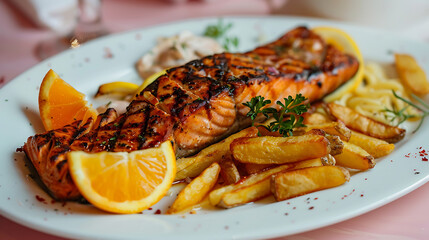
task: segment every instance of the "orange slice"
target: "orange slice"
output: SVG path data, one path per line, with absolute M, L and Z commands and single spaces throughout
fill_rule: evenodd
M 176 158 L 170 141 L 166 141 L 157 148 L 153 148 L 135 151 L 130 153 L 124 152 L 110 152 L 88 153 L 77 151 L 68 153 L 68 159 L 71 175 L 77 187 L 83 196 L 91 203 L 95 206 L 103 210 L 115 213 L 138 213 L 148 208 L 158 202 L 167 192 L 171 186 L 175 177 L 176 169 Z
M 79 92 L 59 77 L 53 70 L 49 70 L 42 81 L 39 93 L 39 111 L 44 126 L 47 131 L 60 128 L 77 120 L 82 120 L 85 122 L 90 117 L 97 118 L 97 112 L 85 99 L 85 95 Z
M 323 101 L 330 102 L 340 99 L 343 95 L 347 93 L 352 92 L 360 85 L 363 80 L 364 72 L 364 64 L 362 55 L 360 50 L 358 46 L 354 40 L 350 35 L 343 31 L 337 28 L 320 26 L 311 30 L 320 35 L 328 44 L 331 44 L 340 50 L 346 53 L 350 54 L 354 56 L 358 59 L 359 63 L 359 68 L 354 77 L 340 87 L 332 93 L 325 97 Z

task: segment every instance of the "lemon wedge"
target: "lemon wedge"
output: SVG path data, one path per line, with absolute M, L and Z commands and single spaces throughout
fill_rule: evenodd
M 142 91 L 149 85 L 153 82 L 159 77 L 162 75 L 166 74 L 166 70 L 163 70 L 161 71 L 154 74 L 143 80 L 145 81 L 137 88 L 134 95 L 138 94 Z
M 348 81 L 332 93 L 328 95 L 324 98 L 324 101 L 331 102 L 337 100 L 345 94 L 353 91 L 360 85 L 363 80 L 364 72 L 364 64 L 362 55 L 358 46 L 351 36 L 345 32 L 337 28 L 321 26 L 313 28 L 312 31 L 320 35 L 328 44 L 332 44 L 334 46 L 338 49 L 344 52 L 352 55 L 356 57 L 359 62 L 359 68 L 353 78 Z
M 108 94 L 116 94 L 124 97 L 135 93 L 139 86 L 140 85 L 138 85 L 134 83 L 119 81 L 115 82 L 112 82 L 100 85 L 98 90 L 95 96 L 96 97 Z

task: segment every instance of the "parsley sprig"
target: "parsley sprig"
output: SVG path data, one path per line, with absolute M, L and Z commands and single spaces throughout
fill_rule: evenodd
M 204 33 L 204 36 L 210 37 L 220 41 L 221 39 L 223 43 L 222 45 L 225 50 L 229 51 L 231 46 L 238 48 L 239 43 L 239 39 L 235 36 L 226 36 L 226 34 L 232 27 L 232 23 L 227 23 L 226 25 L 223 21 L 223 19 L 219 19 L 217 24 L 207 26 L 207 27 Z
M 282 136 L 287 137 L 293 135 L 293 129 L 299 127 L 304 127 L 303 121 L 304 119 L 301 115 L 307 111 L 309 107 L 309 104 L 304 103 L 307 99 L 302 94 L 297 94 L 295 98 L 288 96 L 288 98 L 283 98 L 284 102 L 278 101 L 275 103 L 280 106 L 279 110 L 272 108 L 265 108 L 263 107 L 271 103 L 271 100 L 267 100 L 263 97 L 259 96 L 252 98 L 250 102 L 242 103 L 251 109 L 246 115 L 251 118 L 252 122 L 252 126 L 254 126 L 256 117 L 260 114 L 263 114 L 266 119 L 271 117 L 275 120 L 267 126 L 262 125 L 268 130 L 272 132 L 279 132 Z
M 414 133 L 420 128 L 424 121 L 425 117 L 429 115 L 429 105 L 425 103 L 422 99 L 417 96 L 411 93 L 411 97 L 417 101 L 421 106 L 417 105 L 409 100 L 406 99 L 396 94 L 396 93 L 393 89 L 392 91 L 394 96 L 404 102 L 408 104 L 408 105 L 403 108 L 399 110 L 393 109 L 385 109 L 386 112 L 389 112 L 393 114 L 393 117 L 389 119 L 392 122 L 396 120 L 397 118 L 398 122 L 397 126 L 398 125 L 404 122 L 410 118 L 417 117 L 419 116 L 414 115 L 405 113 L 405 110 L 411 106 L 421 111 L 422 113 L 421 118 L 419 124 L 415 130 L 412 132 Z

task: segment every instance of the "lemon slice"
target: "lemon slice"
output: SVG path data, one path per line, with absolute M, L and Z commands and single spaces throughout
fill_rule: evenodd
M 124 97 L 135 93 L 139 86 L 136 84 L 128 82 L 116 81 L 118 82 L 112 82 L 100 85 L 100 86 L 95 96 L 96 97 L 103 95 L 110 94 L 117 94 Z
M 38 102 L 40 115 L 44 126 L 47 131 L 60 128 L 77 120 L 83 120 L 84 123 L 89 117 L 96 118 L 97 116 L 97 111 L 85 99 L 85 95 L 74 88 L 58 76 L 53 70 L 49 70 L 42 81 L 39 92 Z
M 176 158 L 170 141 L 166 141 L 157 148 L 153 148 L 135 151 L 130 153 L 124 152 L 110 152 L 88 153 L 80 151 L 68 152 L 68 161 L 70 168 L 70 173 L 74 182 L 82 195 L 93 205 L 103 210 L 115 213 L 138 213 L 148 208 L 158 202 L 167 192 L 171 186 L 175 177 L 176 169 Z
M 162 70 L 162 71 L 156 73 L 152 75 L 145 79 L 144 78 L 144 82 L 139 86 L 137 90 L 136 90 L 134 95 L 138 94 L 142 91 L 149 85 L 153 82 L 159 77 L 162 75 L 166 74 L 166 70 Z
M 324 98 L 324 101 L 331 102 L 337 100 L 342 96 L 347 93 L 354 91 L 361 83 L 363 79 L 364 64 L 362 55 L 360 51 L 358 46 L 351 36 L 345 32 L 337 28 L 329 27 L 321 26 L 323 27 L 317 27 L 312 29 L 312 31 L 320 35 L 328 44 L 332 44 L 334 46 L 338 49 L 344 52 L 352 55 L 356 57 L 359 62 L 359 68 L 353 78 L 348 81 L 332 93 L 328 95 Z

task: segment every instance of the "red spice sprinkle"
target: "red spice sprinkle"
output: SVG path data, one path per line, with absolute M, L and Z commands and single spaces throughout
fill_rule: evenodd
M 111 52 L 110 48 L 106 47 L 104 49 L 105 53 L 104 58 L 113 58 L 113 54 Z
M 35 196 L 35 197 L 38 201 L 43 203 L 46 204 L 47 204 L 45 199 L 41 197 L 38 195 Z
M 297 207 L 293 207 L 294 211 L 296 208 Z
M 428 161 L 428 158 L 424 157 L 423 156 L 422 161 Z
M 359 196 L 363 197 L 365 195 L 362 194 Z
M 154 214 L 161 214 L 161 210 L 159 209 L 158 208 Z
M 148 207 L 148 210 L 152 210 L 151 206 L 149 209 Z
M 315 208 L 312 206 L 308 208 L 310 209 L 308 210 L 311 210 Z

